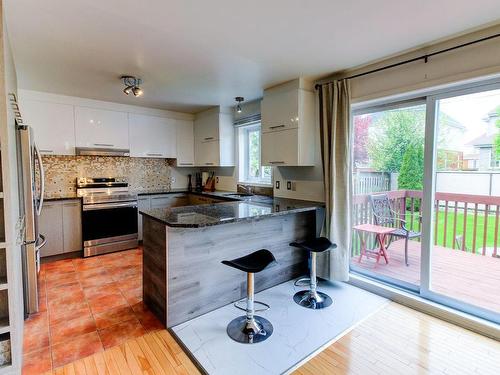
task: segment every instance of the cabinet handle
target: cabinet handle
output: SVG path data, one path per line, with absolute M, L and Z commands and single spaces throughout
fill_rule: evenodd
M 62 204 L 65 206 L 77 206 L 80 204 L 76 202 L 72 203 L 66 203 Z
M 282 161 L 271 161 L 268 163 L 273 164 L 283 164 L 286 162 Z
M 53 150 L 45 149 L 40 149 L 40 152 L 45 153 L 51 153 L 55 152 Z
M 163 154 L 159 153 L 148 153 L 145 155 L 150 156 L 163 156 Z
M 177 163 L 180 165 L 193 165 L 193 163 L 181 162 L 182 163 Z
M 114 144 L 97 143 L 94 143 L 94 146 L 110 147 L 114 147 Z
M 212 140 L 215 138 L 213 137 L 205 137 L 204 140 Z
M 208 163 L 205 163 L 205 165 L 212 165 L 215 163 L 209 162 L 211 163 L 206 162 Z
M 283 128 L 286 126 L 282 124 L 283 125 L 278 125 L 269 127 L 269 129 L 272 129 Z

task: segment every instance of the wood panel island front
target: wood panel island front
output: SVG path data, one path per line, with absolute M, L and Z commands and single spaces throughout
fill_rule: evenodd
M 307 253 L 289 246 L 290 242 L 304 240 L 318 235 L 324 216 L 323 203 L 276 198 L 256 198 L 218 203 L 139 211 L 143 216 L 143 302 L 169 328 L 242 298 L 246 295 L 246 274 L 221 264 L 222 260 L 233 259 L 263 248 L 270 250 L 276 258 L 278 264 L 258 274 L 255 286 L 256 292 L 266 289 L 305 274 L 308 267 Z

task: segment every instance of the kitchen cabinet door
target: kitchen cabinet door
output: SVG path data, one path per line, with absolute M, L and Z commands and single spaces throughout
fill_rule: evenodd
M 63 201 L 62 206 L 63 230 L 63 247 L 65 253 L 79 251 L 83 248 L 82 240 L 81 207 L 81 202 L 78 200 L 74 200 L 70 201 Z
M 151 201 L 149 196 L 142 196 L 138 197 L 138 212 L 142 210 L 147 210 L 151 208 Z M 142 215 L 138 213 L 138 239 L 142 241 L 143 235 Z
M 40 256 L 43 257 L 61 254 L 64 252 L 63 235 L 63 221 L 62 206 L 61 202 L 55 201 L 57 202 L 45 202 L 43 206 L 41 214 L 39 218 L 39 230 L 41 234 L 45 236 L 47 242 L 46 242 L 45 246 L 40 249 Z
M 288 91 L 264 95 L 262 102 L 262 116 L 261 125 L 262 133 L 297 128 L 299 124 L 299 90 L 292 90 Z
M 176 120 L 177 149 L 177 166 L 193 166 L 195 161 L 194 160 L 194 126 L 193 121 L 187 120 Z
M 177 154 L 176 124 L 175 120 L 156 116 L 129 113 L 129 120 L 130 142 L 130 152 L 131 156 L 136 157 L 163 158 L 175 158 Z
M 115 111 L 75 106 L 75 124 L 76 146 L 79 147 L 105 148 L 120 149 L 130 149 L 129 138 L 129 133 L 128 114 L 124 112 Z
M 172 202 L 172 196 L 171 198 L 169 194 L 163 194 L 165 195 L 153 196 L 151 198 L 151 207 L 152 209 L 159 208 L 167 208 L 171 206 Z
M 298 134 L 298 129 L 287 130 L 261 134 L 261 157 L 262 165 L 271 166 L 295 166 L 299 165 Z
M 55 155 L 75 155 L 75 133 L 74 110 L 73 105 L 55 103 L 32 100 L 24 100 L 19 104 L 25 121 L 29 125 L 34 129 L 34 133 L 35 141 L 42 154 Z
M 219 166 L 219 161 L 220 154 L 219 145 L 220 145 L 219 141 L 209 141 L 207 142 L 197 142 L 195 150 L 195 164 L 198 166 Z
M 204 114 L 198 118 L 195 119 L 194 124 L 194 134 L 195 142 L 201 142 L 214 141 L 219 139 L 219 120 L 220 120 L 218 112 L 212 112 L 210 113 Z

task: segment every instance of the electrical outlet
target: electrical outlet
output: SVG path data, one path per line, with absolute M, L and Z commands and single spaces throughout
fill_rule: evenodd
M 219 183 L 219 178 L 220 177 L 216 176 L 216 183 Z
M 291 181 L 287 181 L 287 190 L 292 190 L 292 182 Z
M 280 181 L 276 181 L 275 183 L 275 187 L 276 189 L 280 189 Z

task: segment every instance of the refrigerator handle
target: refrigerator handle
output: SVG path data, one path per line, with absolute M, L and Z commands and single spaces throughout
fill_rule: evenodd
M 34 144 L 34 151 L 35 151 L 38 162 L 39 168 L 40 186 L 40 196 L 38 205 L 36 209 L 36 212 L 37 216 L 40 216 L 43 204 L 44 199 L 45 185 L 45 180 L 43 164 L 41 155 L 39 150 L 36 144 Z

